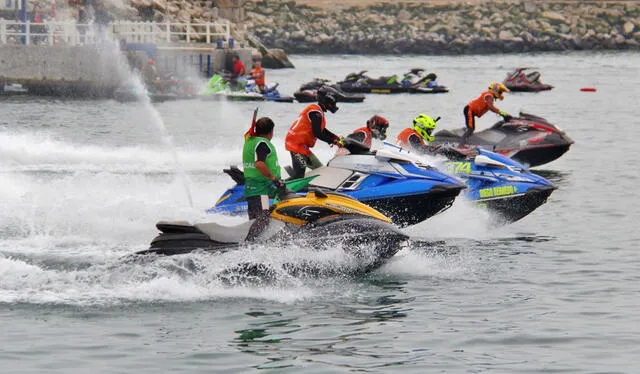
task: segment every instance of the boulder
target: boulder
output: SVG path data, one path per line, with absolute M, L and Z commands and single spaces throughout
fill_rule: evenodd
M 537 11 L 537 7 L 533 2 L 529 1 L 525 1 L 524 4 L 524 11 L 527 13 L 536 13 Z
M 635 25 L 632 23 L 628 21 L 626 22 L 625 22 L 623 26 L 623 30 L 624 34 L 628 34 L 626 35 L 632 34 L 635 29 Z
M 275 69 L 284 68 L 294 68 L 294 65 L 290 61 L 284 51 L 280 49 L 270 49 L 266 55 L 263 55 L 263 66 L 267 68 Z
M 555 23 L 565 23 L 567 22 L 564 16 L 561 14 L 557 12 L 551 11 L 544 11 L 546 12 L 542 12 L 541 17 L 542 17 L 551 21 Z
M 498 37 L 501 41 L 513 41 L 515 37 L 511 31 L 509 30 L 503 30 L 499 32 Z
M 405 9 L 401 9 L 398 13 L 396 17 L 398 21 L 404 22 L 409 20 L 410 18 L 411 20 L 411 14 Z

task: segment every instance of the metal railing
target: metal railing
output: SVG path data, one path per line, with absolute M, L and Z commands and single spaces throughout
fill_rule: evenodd
M 218 39 L 229 40 L 231 36 L 230 22 L 198 23 L 167 23 L 116 21 L 106 24 L 80 24 L 73 21 L 58 21 L 37 23 L 6 20 L 0 18 L 0 45 L 9 44 L 46 44 L 50 45 L 59 44 L 72 45 L 93 44 L 108 40 L 124 40 L 128 43 L 204 43 L 211 44 Z

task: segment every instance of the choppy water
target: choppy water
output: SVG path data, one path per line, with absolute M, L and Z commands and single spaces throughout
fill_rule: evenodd
M 247 281 L 232 285 L 214 276 L 222 269 L 247 260 L 272 264 L 310 259 L 328 268 L 346 265 L 341 249 L 319 254 L 300 248 L 253 248 L 221 256 L 194 255 L 145 263 L 122 262 L 120 257 L 145 248 L 155 234 L 154 223 L 161 219 L 206 219 L 203 213 L 232 181 L 220 169 L 239 160 L 243 136 L 255 103 L 172 102 L 155 105 L 171 139 L 164 139 L 152 109 L 141 104 L 120 104 L 113 101 L 70 101 L 26 98 L 0 101 L 0 320 L 2 324 L 0 365 L 5 373 L 246 372 L 261 369 L 277 372 L 329 373 L 334 372 L 469 372 L 512 373 L 521 372 L 634 373 L 640 370 L 640 263 L 637 249 L 640 193 L 637 154 L 640 60 L 638 53 L 575 53 L 557 54 L 448 57 L 293 57 L 296 70 L 268 71 L 268 81 L 279 81 L 282 93 L 291 93 L 303 82 L 317 76 L 337 79 L 354 70 L 369 69 L 372 75 L 384 75 L 421 65 L 435 72 L 452 93 L 433 96 L 368 96 L 364 104 L 344 104 L 338 113 L 330 117 L 329 128 L 345 134 L 377 112 L 389 118 L 394 136 L 419 112 L 443 117 L 440 127 L 462 126 L 461 107 L 493 80 L 501 80 L 509 69 L 522 64 L 539 67 L 544 81 L 558 86 L 549 93 L 508 95 L 500 108 L 515 114 L 522 109 L 556 122 L 577 142 L 563 158 L 538 169 L 560 187 L 542 207 L 518 223 L 495 230 L 485 227 L 490 217 L 459 200 L 449 211 L 408 230 L 433 244 L 401 252 L 384 267 L 367 276 L 292 277 L 281 273 L 267 283 Z M 260 113 L 275 118 L 282 162 L 289 163 L 282 147 L 283 134 L 304 104 L 260 103 Z M 490 113 L 478 122 L 478 129 L 492 124 L 497 118 Z M 316 147 L 326 162 L 333 151 L 323 144 Z M 242 219 L 216 216 L 216 222 L 236 223 Z M 584 85 L 598 88 L 596 93 L 579 92 Z M 174 143 L 177 163 L 168 144 Z

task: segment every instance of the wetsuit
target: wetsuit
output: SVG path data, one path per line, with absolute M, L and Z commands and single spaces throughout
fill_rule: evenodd
M 292 178 L 300 178 L 304 176 L 306 168 L 315 169 L 323 165 L 314 154 L 309 150 L 315 145 L 317 138 L 329 144 L 335 143 L 339 137 L 326 129 L 326 119 L 322 108 L 317 104 L 309 104 L 300 114 L 297 120 L 293 122 L 285 138 L 285 149 L 291 153 L 293 172 Z

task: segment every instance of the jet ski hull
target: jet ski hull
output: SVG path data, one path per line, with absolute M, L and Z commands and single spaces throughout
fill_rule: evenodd
M 541 84 L 521 85 L 517 85 L 505 84 L 508 89 L 513 92 L 537 92 L 550 90 L 554 88 L 554 86 L 546 84 Z
M 571 143 L 567 144 L 553 145 L 517 150 L 515 152 L 511 150 L 496 150 L 497 153 L 503 154 L 521 163 L 530 167 L 534 167 L 546 164 L 559 158 L 570 149 Z
M 465 196 L 475 204 L 486 207 L 497 218 L 497 222 L 502 224 L 514 222 L 528 215 L 544 203 L 556 187 L 546 179 L 527 170 L 525 166 L 513 160 L 502 155 L 481 149 L 476 149 L 477 155 L 460 161 L 449 161 L 445 163 L 447 169 L 465 181 L 467 188 Z
M 397 194 L 384 196 L 372 195 L 362 191 L 340 191 L 343 193 L 356 199 L 388 216 L 398 227 L 405 227 L 419 223 L 449 208 L 465 186 L 460 184 L 440 184 L 428 190 L 402 195 Z M 247 204 L 244 198 L 244 186 L 236 185 L 225 192 L 213 208 L 208 209 L 206 213 L 222 213 L 234 215 L 246 214 Z
M 484 206 L 491 212 L 496 219 L 497 223 L 503 223 L 503 224 L 516 222 L 529 214 L 545 203 L 555 188 L 552 186 L 540 186 L 531 188 L 522 194 L 492 199 L 482 199 L 475 202 L 479 205 Z
M 338 87 L 345 92 L 352 93 L 363 93 L 386 94 L 408 93 L 417 94 L 432 94 L 449 92 L 448 88 L 444 86 L 427 87 L 419 86 L 381 86 L 358 84 L 343 83 L 345 84 L 339 84 Z
M 159 224 L 158 228 L 163 231 L 153 239 L 149 249 L 138 252 L 134 255 L 158 255 L 167 256 L 187 254 L 196 251 L 218 254 L 233 250 L 238 250 L 249 244 L 255 245 L 260 244 L 279 247 L 301 246 L 318 250 L 325 250 L 338 247 L 343 248 L 347 254 L 359 259 L 356 272 L 361 273 L 373 270 L 381 265 L 404 247 L 409 237 L 391 224 L 375 219 L 358 215 L 344 215 L 342 216 L 330 216 L 302 226 L 286 225 L 272 236 L 249 242 L 243 240 L 238 242 L 218 241 L 195 226 L 183 225 Z
M 521 113 L 521 117 L 513 119 L 508 122 L 500 121 L 490 128 L 485 130 L 475 132 L 467 140 L 466 144 L 489 150 L 509 157 L 529 167 L 536 167 L 554 161 L 568 151 L 574 141 L 555 126 L 542 118 L 527 114 Z M 456 146 L 460 144 L 464 129 L 457 129 L 452 131 L 444 130 L 437 132 L 433 144 L 451 145 Z
M 314 92 L 296 91 L 293 95 L 298 102 L 303 103 L 317 102 L 317 96 Z M 348 103 L 360 103 L 364 101 L 365 97 L 364 95 L 342 94 L 341 95 L 337 95 L 336 100 L 337 102 Z
M 359 198 L 357 193 L 351 194 L 354 197 L 391 218 L 394 223 L 401 227 L 404 227 L 417 224 L 451 207 L 456 198 L 464 187 L 459 184 L 453 184 L 449 185 L 438 185 L 423 193 L 401 196 L 394 196 L 375 198 Z

